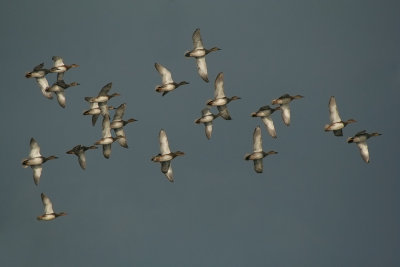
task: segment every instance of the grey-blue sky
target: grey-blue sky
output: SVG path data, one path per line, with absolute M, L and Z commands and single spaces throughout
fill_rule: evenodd
M 1 159 L 3 172 L 1 186 L 0 250 L 6 266 L 36 266 L 48 260 L 58 260 L 56 266 L 111 265 L 159 266 L 395 266 L 399 264 L 399 177 L 397 132 L 399 128 L 395 109 L 399 93 L 400 69 L 399 4 L 394 1 L 255 1 L 248 2 L 208 1 L 198 8 L 193 1 L 144 1 L 136 3 L 126 1 L 86 3 L 42 1 L 1 3 L 0 13 L 3 95 L 0 99 L 3 122 Z M 90 145 L 101 137 L 100 122 L 94 127 L 82 113 L 88 106 L 82 97 L 95 95 L 109 81 L 121 96 L 109 101 L 113 106 L 127 102 L 126 116 L 140 120 L 126 128 L 130 148 L 126 150 L 114 143 L 111 158 L 106 161 L 99 151 L 87 151 L 87 171 L 80 170 L 76 158 L 64 153 L 78 143 Z M 292 125 L 285 127 L 278 114 L 273 114 L 278 136 L 274 141 L 262 127 L 264 149 L 280 152 L 264 160 L 264 174 L 257 175 L 243 157 L 251 148 L 253 130 L 262 121 L 251 118 L 250 113 L 286 92 L 306 96 L 292 104 Z M 67 90 L 67 108 L 62 110 L 56 102 L 43 97 L 34 80 L 24 79 L 24 73 L 41 62 L 50 67 L 52 55 L 62 56 L 66 63 L 78 63 L 80 67 L 65 74 L 66 82 L 77 81 L 82 85 Z M 193 123 L 208 99 L 213 96 L 213 81 L 219 71 L 225 72 L 225 94 L 243 97 L 229 105 L 232 121 L 215 120 L 212 140 L 205 139 L 203 127 Z M 160 128 L 165 128 L 172 149 L 185 151 L 186 155 L 173 161 L 176 183 L 170 184 L 150 158 L 159 151 L 158 134 Z M 194 60 L 184 58 L 183 53 L 192 47 L 191 34 L 199 26 L 206 47 L 218 46 L 223 49 L 207 56 L 210 84 L 204 83 L 197 74 Z M 20 168 L 20 160 L 28 155 L 30 137 L 35 137 L 41 146 L 43 155 L 57 154 L 60 158 L 45 164 L 40 186 L 34 187 L 31 170 Z M 335 95 L 342 118 L 354 118 L 359 122 L 344 129 L 343 139 L 323 131 L 323 125 L 329 121 L 328 104 L 330 95 Z M 161 81 L 153 63 L 158 62 L 170 69 L 175 80 L 186 80 L 191 83 L 161 98 L 153 89 Z M 362 129 L 384 133 L 370 142 L 371 164 L 362 161 L 356 146 L 345 143 L 345 138 Z M 45 192 L 52 200 L 57 211 L 66 211 L 69 215 L 46 224 L 34 220 L 43 211 L 39 192 Z M 56 76 L 48 75 L 51 83 Z

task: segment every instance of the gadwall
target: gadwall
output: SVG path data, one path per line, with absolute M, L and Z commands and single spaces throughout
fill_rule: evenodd
M 159 73 L 162 79 L 162 85 L 157 85 L 155 89 L 156 91 L 161 93 L 162 91 L 162 96 L 166 95 L 167 93 L 172 91 L 182 85 L 189 84 L 188 82 L 184 81 L 177 83 L 173 81 L 172 76 L 170 71 L 159 63 L 155 63 L 155 67 L 156 69 Z
M 50 72 L 55 73 L 57 73 L 57 81 L 63 80 L 64 74 L 68 69 L 79 67 L 79 65 L 75 64 L 68 65 L 64 64 L 63 60 L 61 57 L 57 56 L 53 56 L 52 59 L 54 63 L 53 67 L 50 70 Z
M 211 138 L 213 126 L 212 121 L 216 119 L 216 118 L 220 116 L 220 113 L 216 114 L 217 115 L 212 114 L 209 108 L 205 108 L 201 111 L 202 115 L 202 116 L 194 121 L 197 124 L 203 123 L 205 127 L 205 132 L 207 139 L 209 139 Z
M 261 106 L 257 112 L 252 112 L 251 115 L 253 117 L 260 117 L 262 120 L 268 132 L 271 137 L 276 138 L 277 136 L 273 121 L 271 117 L 270 117 L 272 113 L 273 113 L 277 110 L 280 110 L 280 107 L 272 108 L 268 105 L 265 106 L 262 107 Z
M 28 71 L 25 75 L 26 78 L 35 78 L 38 85 L 41 90 L 43 95 L 49 99 L 52 99 L 53 97 L 51 93 L 52 92 L 47 92 L 46 90 L 49 86 L 49 84 L 45 76 L 51 71 L 42 67 L 44 67 L 44 63 L 42 63 L 34 67 L 33 71 L 29 72 Z
M 122 119 L 123 116 L 126 108 L 126 103 L 122 103 L 116 110 L 112 121 L 110 125 L 111 129 L 113 129 L 115 133 L 115 135 L 120 138 L 116 141 L 123 147 L 128 148 L 126 137 L 125 133 L 124 132 L 123 127 L 129 123 L 131 123 L 137 121 L 136 119 L 132 118 L 125 120 Z
M 240 97 L 236 96 L 234 96 L 230 98 L 226 97 L 224 91 L 224 76 L 222 72 L 220 72 L 217 76 L 215 82 L 215 84 L 214 99 L 209 99 L 206 104 L 209 106 L 215 106 L 218 108 L 220 116 L 226 120 L 230 120 L 232 119 L 229 113 L 227 108 L 227 104 L 232 101 L 235 100 L 241 99 Z
M 247 160 L 253 160 L 254 164 L 254 168 L 255 172 L 260 173 L 264 172 L 263 171 L 263 158 L 269 155 L 273 154 L 277 154 L 279 152 L 272 151 L 272 150 L 268 152 L 264 152 L 262 147 L 262 143 L 261 130 L 260 126 L 257 126 L 254 131 L 253 136 L 253 153 L 249 154 L 249 153 L 246 154 L 244 159 Z
M 54 219 L 58 217 L 68 215 L 64 212 L 56 213 L 53 211 L 53 207 L 52 203 L 48 197 L 43 193 L 41 193 L 41 197 L 44 208 L 44 214 L 37 217 L 37 220 L 49 221 Z
M 356 143 L 359 148 L 362 159 L 367 163 L 369 163 L 369 155 L 368 146 L 366 141 L 371 137 L 378 136 L 382 135 L 382 134 L 374 132 L 375 133 L 368 133 L 367 134 L 366 129 L 355 134 L 355 136 L 351 137 L 350 136 L 347 140 L 347 143 Z
M 283 95 L 277 99 L 272 100 L 272 104 L 279 104 L 282 112 L 282 118 L 285 124 L 285 125 L 289 126 L 290 124 L 290 108 L 289 104 L 292 100 L 297 99 L 303 98 L 303 96 L 299 95 L 292 96 L 288 94 L 285 94 Z
M 106 84 L 100 91 L 97 97 L 85 97 L 85 100 L 91 103 L 97 102 L 101 111 L 101 113 L 103 116 L 110 113 L 107 111 L 109 110 L 107 104 L 108 100 L 112 98 L 113 97 L 121 95 L 118 93 L 114 93 L 110 95 L 108 95 L 108 93 L 110 90 L 112 86 L 112 85 L 111 81 L 110 83 Z
M 205 82 L 209 82 L 208 77 L 205 56 L 211 52 L 221 50 L 220 48 L 216 47 L 214 47 L 210 49 L 205 49 L 203 45 L 200 33 L 200 29 L 196 29 L 193 34 L 192 36 L 193 44 L 193 50 L 185 52 L 185 57 L 192 57 L 196 58 L 198 73 L 200 76 Z
M 40 153 L 40 148 L 38 144 L 34 138 L 31 138 L 30 143 L 30 150 L 29 157 L 22 160 L 22 165 L 25 169 L 29 166 L 31 167 L 33 171 L 33 176 L 34 182 L 37 186 L 39 183 L 42 171 L 42 164 L 49 160 L 55 159 L 59 158 L 55 156 L 43 157 Z
M 77 145 L 70 150 L 65 153 L 69 154 L 73 154 L 77 156 L 80 167 L 84 170 L 86 169 L 86 160 L 85 151 L 89 150 L 90 149 L 97 149 L 97 147 L 93 145 L 94 146 L 89 146 Z
M 56 94 L 59 105 L 63 108 L 65 108 L 66 104 L 66 100 L 64 92 L 64 90 L 70 87 L 77 86 L 80 84 L 76 82 L 73 82 L 68 84 L 63 80 L 59 80 L 46 89 L 46 92 L 53 92 Z
M 179 151 L 173 152 L 171 152 L 169 146 L 167 136 L 164 130 L 162 129 L 161 129 L 159 134 L 160 152 L 162 152 L 150 159 L 154 162 L 160 162 L 161 164 L 161 172 L 164 173 L 167 178 L 170 182 L 174 182 L 173 173 L 172 169 L 171 162 L 175 157 L 184 155 L 184 152 Z
M 107 114 L 103 117 L 102 128 L 102 138 L 95 143 L 94 145 L 102 145 L 103 149 L 103 156 L 108 159 L 110 157 L 111 153 L 111 144 L 115 141 L 119 139 L 121 137 L 112 137 L 111 132 L 110 122 L 110 118 L 108 114 Z
M 324 130 L 327 131 L 333 131 L 334 135 L 337 136 L 343 136 L 343 134 L 342 129 L 346 126 L 351 123 L 355 123 L 356 122 L 354 119 L 350 119 L 346 121 L 342 121 L 342 119 L 340 118 L 336 103 L 335 97 L 331 95 L 329 103 L 330 120 L 331 122 L 332 123 L 325 125 Z

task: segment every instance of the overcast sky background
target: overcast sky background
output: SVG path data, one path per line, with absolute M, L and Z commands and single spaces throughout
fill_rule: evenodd
M 400 4 L 396 1 L 211 1 L 183 1 L 97 1 L 92 3 L 77 1 L 4 1 L 0 4 L 1 60 L 2 92 L 0 110 L 3 115 L 1 160 L 2 172 L 0 183 L 0 260 L 3 266 L 224 266 L 400 266 L 400 223 L 399 120 L 396 109 L 400 95 Z M 90 145 L 101 138 L 101 120 L 92 128 L 90 117 L 81 115 L 89 107 L 83 97 L 94 96 L 109 82 L 113 82 L 112 91 L 122 94 L 108 102 L 114 106 L 127 103 L 124 119 L 132 117 L 139 121 L 125 127 L 129 150 L 113 143 L 111 159 L 104 159 L 100 149 L 87 151 L 87 170 L 80 170 L 76 156 L 64 154 L 77 144 Z M 42 61 L 50 69 L 54 54 L 63 57 L 66 64 L 77 63 L 80 67 L 65 73 L 65 82 L 78 81 L 80 86 L 66 90 L 67 107 L 63 110 L 55 100 L 46 100 L 33 79 L 25 79 L 24 74 Z M 206 139 L 203 125 L 194 124 L 207 100 L 213 97 L 215 76 L 224 71 L 226 95 L 243 98 L 228 105 L 233 121 L 216 120 L 211 140 Z M 272 140 L 259 119 L 251 118 L 250 113 L 285 93 L 300 94 L 306 97 L 291 103 L 292 121 L 289 127 L 284 125 L 278 112 L 273 115 L 278 137 Z M 160 164 L 151 162 L 150 158 L 159 152 L 158 134 L 161 128 L 166 129 L 171 149 L 187 153 L 172 162 L 176 183 L 170 183 L 160 171 Z M 195 60 L 183 57 L 185 51 L 192 49 L 192 32 L 200 27 L 205 48 L 217 46 L 223 49 L 206 56 L 210 83 L 205 83 L 197 74 Z M 21 168 L 21 160 L 28 156 L 30 137 L 37 139 L 43 156 L 56 155 L 60 158 L 45 163 L 39 186 L 34 186 L 31 169 Z M 264 174 L 255 174 L 252 163 L 242 158 L 252 150 L 252 133 L 261 124 L 264 150 L 276 150 L 278 154 L 264 158 Z M 358 122 L 345 128 L 343 137 L 336 137 L 322 129 L 329 121 L 328 102 L 331 95 L 335 96 L 342 119 L 354 118 Z M 170 69 L 175 80 L 191 82 L 163 97 L 154 90 L 161 80 L 153 65 L 156 61 Z M 356 144 L 346 144 L 345 139 L 363 129 L 384 134 L 369 140 L 371 163 L 363 163 Z M 38 222 L 35 217 L 43 213 L 40 192 L 50 196 L 56 212 L 65 211 L 69 215 L 50 222 Z M 56 74 L 48 74 L 49 83 L 55 82 Z

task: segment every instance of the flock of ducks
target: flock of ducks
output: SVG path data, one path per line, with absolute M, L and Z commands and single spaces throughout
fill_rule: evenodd
M 126 102 L 115 108 L 107 104 L 111 98 L 121 95 L 117 93 L 109 94 L 113 83 L 108 83 L 100 91 L 97 96 L 84 98 L 91 107 L 82 114 L 92 116 L 91 123 L 94 127 L 100 115 L 102 116 L 102 137 L 92 145 L 86 146 L 80 144 L 65 152 L 77 156 L 80 167 L 85 171 L 86 167 L 85 151 L 97 149 L 101 144 L 103 155 L 106 159 L 110 159 L 112 143 L 117 142 L 121 147 L 128 148 L 124 127 L 128 124 L 137 121 L 134 117 L 127 120 L 123 119 L 126 108 Z M 60 106 L 66 108 L 65 90 L 70 87 L 80 85 L 76 82 L 68 83 L 64 82 L 64 73 L 71 69 L 80 66 L 76 64 L 66 65 L 60 56 L 52 56 L 54 64 L 50 69 L 44 68 L 44 63 L 37 65 L 32 71 L 25 74 L 25 78 L 35 78 L 42 93 L 47 99 L 52 99 L 54 92 Z M 227 121 L 232 119 L 227 106 L 231 101 L 242 99 L 237 96 L 227 97 L 224 92 L 224 75 L 220 71 L 215 80 L 214 98 L 206 101 L 207 106 L 201 112 L 201 117 L 195 120 L 195 124 L 204 124 L 206 138 L 211 139 L 213 127 L 213 121 L 220 117 Z M 250 113 L 251 117 L 260 117 L 268 133 L 273 138 L 278 138 L 272 118 L 273 113 L 280 110 L 283 122 L 286 126 L 290 126 L 290 103 L 294 100 L 303 98 L 303 96 L 285 94 L 271 101 L 272 107 L 268 105 L 260 107 L 256 112 Z M 160 152 L 150 159 L 161 164 L 161 171 L 170 182 L 174 182 L 173 172 L 171 162 L 174 158 L 186 154 L 181 151 L 171 152 L 166 132 L 162 128 L 159 133 Z M 200 33 L 200 29 L 196 29 L 192 35 L 193 49 L 184 53 L 184 57 L 192 57 L 196 59 L 198 74 L 205 82 L 209 82 L 206 62 L 205 58 L 207 54 L 221 49 L 217 47 L 209 49 L 204 48 Z M 54 155 L 47 157 L 41 155 L 39 145 L 35 139 L 31 137 L 30 144 L 30 152 L 28 158 L 21 160 L 24 168 L 31 167 L 33 171 L 33 177 L 35 185 L 39 184 L 43 164 L 52 159 L 58 159 Z M 244 160 L 253 160 L 255 173 L 263 173 L 263 157 L 279 153 L 273 150 L 265 152 L 262 146 L 262 134 L 260 126 L 256 126 L 253 135 L 253 151 L 245 155 Z M 332 131 L 335 136 L 343 136 L 343 128 L 356 121 L 352 119 L 344 121 L 340 118 L 336 103 L 335 97 L 331 96 L 329 101 L 330 123 L 324 126 L 325 131 Z M 158 63 L 154 64 L 161 77 L 161 85 L 157 85 L 155 90 L 164 96 L 179 87 L 190 83 L 184 81 L 174 82 L 170 70 Z M 347 143 L 356 143 L 359 147 L 362 159 L 367 163 L 369 162 L 369 153 L 366 141 L 371 137 L 382 135 L 378 133 L 368 133 L 364 130 L 347 139 Z M 66 212 L 55 213 L 50 199 L 42 192 L 41 197 L 44 208 L 44 214 L 36 218 L 40 220 L 52 220 L 60 216 L 65 216 Z M 50 86 L 46 76 L 50 73 L 57 73 L 56 81 Z M 218 111 L 215 115 L 211 111 L 211 107 L 216 107 Z M 115 110 L 113 118 L 110 121 L 110 110 Z

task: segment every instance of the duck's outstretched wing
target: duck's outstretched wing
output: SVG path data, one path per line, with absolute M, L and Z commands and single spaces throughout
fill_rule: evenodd
M 100 91 L 98 95 L 99 96 L 106 96 L 112 87 L 112 83 L 111 82 L 107 84 L 100 90 Z
M 38 185 L 39 184 L 42 172 L 42 165 L 32 165 L 31 167 L 33 171 L 33 177 L 35 185 Z
M 262 152 L 262 145 L 261 130 L 260 126 L 257 126 L 254 131 L 253 136 L 253 151 L 256 152 Z
M 41 197 L 44 208 L 44 213 L 47 214 L 53 214 L 54 212 L 51 200 L 43 193 L 41 193 Z
M 202 39 L 200 34 L 200 30 L 198 27 L 194 32 L 192 36 L 193 46 L 194 49 L 204 49 Z
M 264 116 L 266 117 L 262 117 L 262 120 L 264 124 L 267 129 L 267 130 L 271 137 L 276 138 L 277 136 L 273 121 L 270 116 Z
M 159 73 L 162 79 L 162 83 L 163 85 L 166 84 L 173 83 L 173 81 L 171 73 L 169 70 L 160 64 L 159 63 L 155 63 L 155 67 L 156 69 Z
M 330 119 L 331 123 L 340 122 L 341 120 L 337 107 L 336 101 L 334 96 L 331 96 L 330 98 L 329 105 Z
M 174 182 L 173 173 L 171 163 L 171 161 L 163 161 L 165 162 L 161 162 L 161 169 L 162 173 L 164 173 L 167 178 L 170 182 Z
M 206 82 L 209 82 L 208 75 L 207 67 L 206 63 L 205 56 L 201 57 L 196 58 L 196 61 L 198 73 L 202 79 Z
M 31 138 L 30 143 L 30 152 L 29 157 L 32 158 L 39 157 L 41 156 L 40 151 L 40 147 L 36 140 L 33 138 Z
M 45 78 L 47 77 L 40 77 L 35 79 L 38 85 L 41 90 L 42 94 L 49 99 L 52 99 L 53 97 L 51 92 L 47 92 L 46 89 L 49 88 L 49 84 L 47 79 Z
M 257 160 L 253 160 L 254 166 L 254 168 L 255 172 L 260 173 L 264 172 L 263 171 L 263 159 L 255 159 Z
M 220 72 L 217 76 L 215 82 L 215 86 L 214 99 L 224 98 L 225 97 L 224 90 L 224 77 L 223 72 Z
M 284 104 L 280 106 L 282 113 L 282 118 L 285 124 L 285 125 L 289 126 L 290 124 L 290 108 L 289 104 Z
M 163 155 L 171 153 L 169 146 L 169 145 L 166 133 L 163 129 L 161 129 L 159 135 L 160 149 L 161 155 Z
M 357 143 L 358 148 L 359 148 L 362 159 L 367 163 L 369 163 L 369 155 L 368 146 L 366 142 L 361 142 Z

